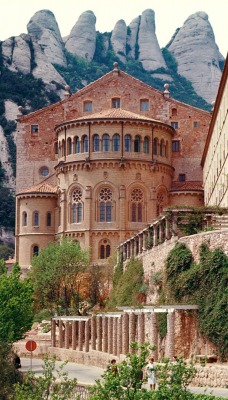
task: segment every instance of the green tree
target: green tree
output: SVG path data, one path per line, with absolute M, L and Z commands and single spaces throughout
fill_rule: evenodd
M 67 373 L 63 371 L 63 368 L 66 363 L 63 363 L 57 370 L 55 365 L 56 363 L 56 358 L 49 359 L 48 356 L 45 356 L 43 366 L 42 364 L 43 371 L 42 375 L 38 377 L 35 376 L 34 372 L 28 371 L 22 383 L 17 383 L 15 386 L 14 400 L 66 400 L 70 399 L 71 400 L 76 399 L 80 400 L 80 397 L 76 393 L 75 387 L 76 389 L 77 380 L 75 379 L 70 380 Z
M 13 385 L 17 382 L 21 381 L 21 375 L 19 371 L 15 369 L 14 362 L 13 363 L 14 357 L 14 353 L 13 353 L 11 345 L 10 345 L 6 343 L 1 343 L 0 341 L 0 399 L 3 400 L 9 399 L 13 399 L 14 389 L 13 390 Z
M 57 310 L 59 314 L 63 313 L 69 316 L 70 310 L 74 313 L 79 313 L 80 297 L 80 290 L 83 284 L 83 273 L 85 272 L 89 262 L 89 251 L 81 249 L 79 244 L 67 238 L 61 241 L 60 243 L 56 242 L 51 243 L 45 248 L 40 251 L 39 255 L 34 257 L 32 261 L 32 266 L 30 276 L 34 289 L 34 297 L 37 309 L 38 310 L 45 308 L 53 312 Z
M 3 269 L 3 273 L 0 276 L 0 342 L 8 343 L 12 343 L 23 338 L 24 334 L 31 328 L 33 317 L 33 305 L 32 294 L 33 290 L 31 284 L 28 279 L 21 280 L 20 278 L 21 272 L 18 264 L 15 264 L 12 272 L 9 276 Z

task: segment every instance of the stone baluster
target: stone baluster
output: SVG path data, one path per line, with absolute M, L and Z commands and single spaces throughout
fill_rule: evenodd
M 90 331 L 90 319 L 87 319 L 85 322 L 84 327 L 85 325 L 85 352 L 89 352 L 89 347 Z
M 126 260 L 127 256 L 126 245 L 124 242 L 123 247 L 123 260 Z
M 138 316 L 138 344 L 141 345 L 144 343 L 145 339 L 145 314 L 141 312 L 140 312 Z
M 129 351 L 129 315 L 125 312 L 123 315 L 123 324 L 122 328 L 123 336 L 123 354 L 127 354 Z
M 136 336 L 136 316 L 133 312 L 129 314 L 129 343 L 135 342 Z M 130 353 L 132 353 L 134 352 L 132 348 L 130 346 Z
M 101 316 L 97 316 L 96 322 L 97 330 L 97 349 L 98 351 L 102 351 L 102 318 Z
M 52 319 L 51 324 L 51 339 L 52 347 L 56 347 L 56 321 Z
M 168 217 L 166 217 L 165 220 L 165 236 L 166 240 L 169 240 L 170 238 L 170 226 Z
M 142 252 L 143 242 L 142 238 L 142 234 L 139 234 L 138 237 L 138 254 L 141 254 Z
M 134 241 L 132 238 L 130 241 L 130 257 L 133 257 L 134 255 Z
M 127 259 L 131 258 L 130 257 L 130 243 L 128 240 L 127 245 Z
M 103 352 L 107 352 L 108 348 L 108 340 L 107 323 L 107 317 L 103 316 L 102 319 L 102 350 Z
M 121 246 L 117 247 L 117 265 L 120 261 L 120 258 Z
M 147 235 L 147 231 L 143 231 L 143 246 L 142 251 L 145 251 L 146 249 L 146 240 L 148 233 Z
M 92 316 L 91 321 L 91 348 L 92 350 L 96 350 L 96 317 L 94 316 Z
M 163 225 L 162 221 L 160 221 L 159 226 L 159 244 L 163 243 Z
M 113 334 L 112 338 L 113 342 L 113 354 L 117 356 L 117 339 L 118 335 L 117 337 L 118 323 L 118 317 L 114 317 L 113 320 Z
M 85 328 L 84 321 L 80 320 L 79 321 L 79 336 L 78 334 L 79 338 L 78 337 L 79 345 L 79 351 L 83 351 L 83 344 L 84 338 Z
M 69 321 L 66 321 L 65 324 L 65 348 L 68 349 L 69 349 Z
M 72 350 L 76 350 L 77 342 L 77 321 L 74 320 L 72 323 Z
M 62 320 L 59 320 L 59 347 L 62 348 L 63 348 L 63 324 Z
M 132 240 L 134 240 L 134 257 L 136 257 L 138 253 L 138 240 L 136 237 Z
M 113 354 L 113 319 L 110 315 L 108 318 L 108 352 L 109 354 Z
M 174 356 L 175 352 L 175 311 L 173 310 L 168 310 L 167 319 L 167 330 L 166 349 L 166 357 L 170 359 Z
M 123 335 L 122 331 L 123 325 L 123 317 L 122 315 L 118 318 L 117 327 L 117 352 L 118 358 L 123 351 Z

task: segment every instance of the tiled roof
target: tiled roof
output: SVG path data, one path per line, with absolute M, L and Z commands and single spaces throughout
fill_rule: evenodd
M 100 112 L 88 115 L 81 117 L 79 117 L 76 121 L 85 120 L 92 119 L 90 120 L 99 119 L 126 119 L 139 120 L 153 122 L 160 122 L 160 121 L 150 118 L 146 116 L 137 114 L 120 108 L 113 108 L 109 109 L 103 110 Z
M 185 182 L 174 181 L 170 190 L 170 192 L 175 191 L 202 191 L 203 189 L 202 182 L 200 181 L 183 181 Z
M 57 187 L 55 186 L 53 186 L 47 183 L 41 183 L 39 184 L 34 186 L 30 188 L 24 190 L 23 193 L 56 193 L 57 191 Z

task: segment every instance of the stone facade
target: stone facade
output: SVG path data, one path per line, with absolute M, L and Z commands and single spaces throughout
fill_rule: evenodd
M 24 270 L 30 265 L 32 256 L 49 242 L 60 236 L 68 236 L 79 242 L 83 248 L 91 247 L 91 262 L 103 263 L 119 244 L 143 228 L 161 213 L 164 207 L 170 205 L 185 205 L 198 206 L 203 205 L 202 172 L 200 161 L 211 117 L 210 113 L 171 99 L 167 84 L 163 93 L 158 91 L 118 69 L 117 63 L 114 70 L 72 95 L 67 87 L 65 99 L 58 103 L 27 115 L 18 114 L 17 135 L 17 190 L 16 245 L 16 259 Z M 40 224 L 34 224 L 33 214 L 38 211 Z M 23 225 L 23 217 L 27 212 L 27 225 Z M 47 227 L 47 214 L 51 220 L 51 225 Z
M 202 159 L 203 172 L 203 176 L 205 192 L 205 204 L 210 206 L 217 205 L 221 207 L 228 207 L 228 138 L 228 133 L 228 57 L 227 59 L 224 68 L 215 104 L 211 122 Z

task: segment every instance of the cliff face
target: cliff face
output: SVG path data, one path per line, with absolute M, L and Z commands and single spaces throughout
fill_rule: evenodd
M 178 73 L 191 81 L 196 92 L 208 102 L 211 103 L 216 97 L 217 90 L 221 77 L 221 72 L 219 64 L 221 59 L 221 55 L 215 41 L 213 30 L 208 20 L 208 15 L 204 12 L 198 12 L 188 17 L 184 24 L 179 30 L 169 45 L 168 48 L 174 56 L 178 64 Z
M 119 20 L 115 25 L 111 33 L 102 34 L 96 31 L 96 17 L 92 11 L 87 11 L 82 14 L 71 30 L 68 37 L 64 39 L 61 36 L 58 24 L 53 13 L 48 10 L 42 10 L 35 13 L 28 23 L 27 28 L 28 32 L 15 37 L 11 37 L 1 43 L 2 54 L 1 59 L 1 65 L 9 71 L 18 75 L 18 79 L 22 76 L 31 76 L 44 82 L 49 103 L 57 100 L 48 94 L 54 91 L 58 96 L 63 97 L 64 86 L 68 83 L 61 74 L 61 68 L 68 69 L 66 53 L 85 59 L 88 63 L 94 60 L 103 67 L 106 63 L 103 58 L 110 52 L 125 65 L 141 63 L 144 70 L 152 77 L 156 78 L 162 88 L 166 81 L 172 82 L 173 80 L 159 45 L 156 34 L 155 14 L 153 10 L 147 9 L 127 26 L 124 20 Z M 209 103 L 215 100 L 217 90 L 221 75 L 220 62 L 224 60 L 215 42 L 214 34 L 206 13 L 198 12 L 189 17 L 180 29 L 179 27 L 166 47 L 174 57 L 177 63 L 177 70 L 178 74 L 188 79 L 192 84 L 196 93 Z M 9 150 L 9 142 L 4 134 L 4 126 L 0 121 L 0 141 L 1 147 L 0 160 L 6 173 L 8 187 L 14 187 L 14 180 L 10 160 L 12 156 Z M 1 108 L 0 113 L 11 125 L 17 114 L 17 106 L 21 105 L 20 98 L 27 97 L 19 92 L 13 95 L 13 99 L 0 95 Z M 7 107 L 9 99 L 14 105 L 14 114 L 7 113 Z M 82 85 L 88 83 L 89 77 L 80 77 Z M 11 128 L 11 140 L 15 139 L 15 131 Z M 27 101 L 26 108 L 31 111 L 31 102 Z M 127 72 L 134 74 L 129 66 Z M 43 107 L 37 104 L 33 109 Z M 77 67 L 72 74 L 77 75 Z M 39 97 L 40 93 L 37 92 L 33 95 Z M 143 80 L 143 74 L 139 78 Z

